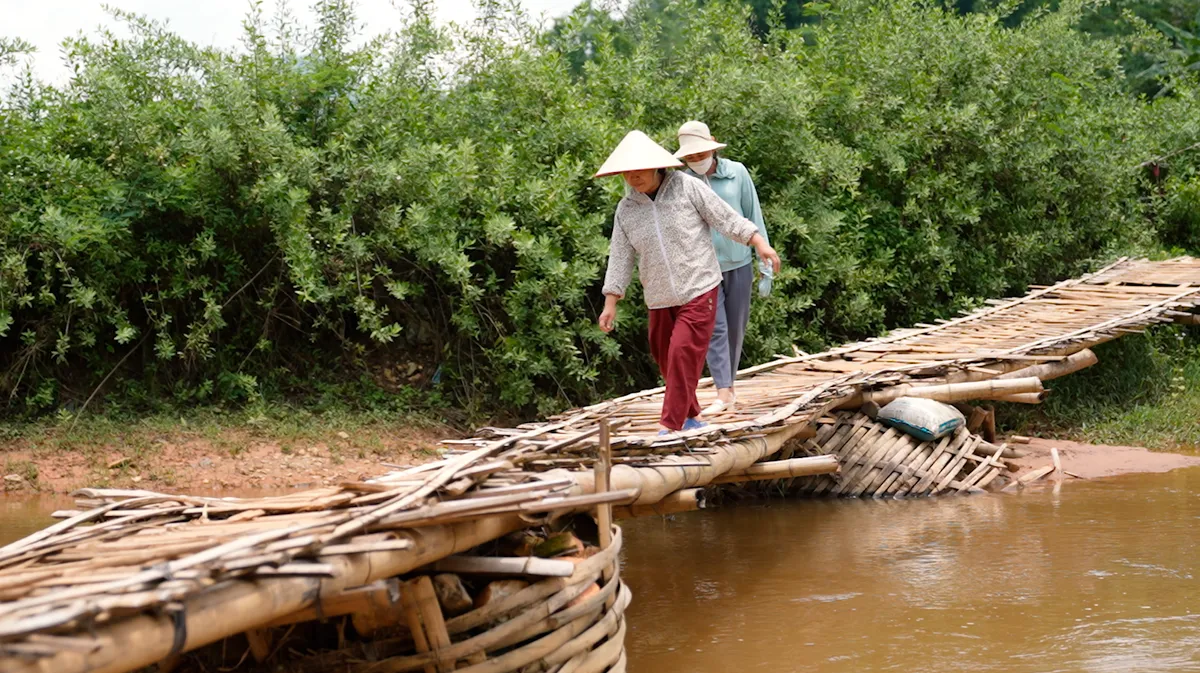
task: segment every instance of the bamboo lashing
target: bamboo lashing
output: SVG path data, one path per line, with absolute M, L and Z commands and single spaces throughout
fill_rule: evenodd
M 323 600 L 319 611 L 314 607 L 303 610 L 272 621 L 263 626 L 267 628 L 320 619 L 325 619 L 354 614 L 371 614 L 380 609 L 390 610 L 395 608 L 396 598 L 399 594 L 399 583 L 394 579 L 380 580 L 364 586 L 351 589 Z

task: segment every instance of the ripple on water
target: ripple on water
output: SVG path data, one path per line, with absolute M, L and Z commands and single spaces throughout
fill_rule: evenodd
M 855 592 L 827 595 L 815 595 L 793 598 L 791 602 L 802 603 L 807 602 L 830 603 L 848 600 L 862 595 L 861 593 Z
M 903 670 L 930 672 L 1044 673 L 1054 671 L 1200 671 L 1200 615 L 1194 614 L 1195 578 L 1200 572 L 1200 537 L 1186 535 L 1200 515 L 1200 469 L 1065 485 L 1057 495 L 1050 491 L 896 502 L 772 502 L 770 507 L 728 509 L 677 516 L 674 521 L 636 520 L 625 523 L 629 553 L 622 574 L 635 592 L 627 643 L 631 673 L 744 671 L 826 673 Z

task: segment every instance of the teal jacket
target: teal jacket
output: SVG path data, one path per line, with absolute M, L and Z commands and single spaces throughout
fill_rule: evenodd
M 759 233 L 769 242 L 757 193 L 749 173 L 743 164 L 736 161 L 718 157 L 716 171 L 708 176 L 699 176 L 688 168 L 688 174 L 708 183 L 715 193 L 739 214 L 754 223 Z M 713 229 L 712 239 L 722 274 L 749 265 L 752 260 L 752 250 L 749 246 L 738 243 L 727 238 Z M 772 271 L 767 267 L 764 275 L 770 277 Z

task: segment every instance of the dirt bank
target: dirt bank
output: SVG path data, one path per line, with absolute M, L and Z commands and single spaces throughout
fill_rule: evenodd
M 0 474 L 5 492 L 13 493 L 66 493 L 84 486 L 115 487 L 208 493 L 303 488 L 366 478 L 388 471 L 388 464 L 415 464 L 435 458 L 438 441 L 455 435 L 449 428 L 419 428 L 390 425 L 285 437 L 239 428 L 200 432 L 179 429 L 170 431 L 138 429 L 115 436 L 75 442 L 22 439 L 0 443 Z M 1091 445 L 1061 440 L 1034 439 L 1029 445 L 1012 444 L 1029 454 L 1018 461 L 1023 473 L 1050 464 L 1050 447 L 1058 447 L 1065 469 L 1086 479 L 1139 472 L 1160 472 L 1200 464 L 1200 457 L 1151 451 L 1139 447 Z
M 453 435 L 449 429 L 399 428 L 372 428 L 359 431 L 331 431 L 324 436 L 297 438 L 264 437 L 248 430 L 230 429 L 219 433 L 159 432 L 136 431 L 115 439 L 79 442 L 18 440 L 0 443 L 0 467 L 5 492 L 66 493 L 83 486 L 120 487 L 214 493 L 243 490 L 303 488 L 377 476 L 389 469 L 386 464 L 415 464 L 433 459 L 438 442 Z
M 1051 448 L 1058 448 L 1064 470 L 1088 479 L 1135 473 L 1156 473 L 1165 472 L 1179 468 L 1200 465 L 1200 456 L 1150 451 L 1142 447 L 1096 445 L 1086 444 L 1070 441 L 1035 438 L 1027 445 L 1009 443 L 1015 448 L 1027 452 L 1026 456 L 1016 461 L 1023 473 L 1052 464 Z

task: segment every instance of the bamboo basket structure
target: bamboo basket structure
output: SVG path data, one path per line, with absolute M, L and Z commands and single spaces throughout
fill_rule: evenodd
M 231 635 L 245 632 L 252 645 L 255 631 L 268 624 L 300 620 L 296 615 L 322 614 L 325 603 L 347 602 L 355 592 L 519 530 L 612 503 L 632 503 L 638 492 L 626 489 L 578 496 L 565 495 L 570 479 L 549 479 L 494 458 L 511 444 L 503 439 L 489 448 L 396 473 L 387 481 L 355 482 L 283 496 L 251 499 L 209 498 L 138 491 L 86 489 L 77 494 L 79 504 L 93 509 L 55 513 L 66 520 L 0 550 L 0 671 L 127 671 L 164 661 Z M 628 601 L 615 584 L 615 553 L 611 546 L 568 572 L 560 593 L 602 571 L 606 598 Z M 579 637 L 582 616 L 599 617 L 571 606 L 573 618 L 555 627 L 555 633 Z M 505 572 L 534 573 L 532 558 Z
M 790 486 L 796 493 L 813 496 L 858 497 L 923 496 L 984 491 L 1009 469 L 1005 445 L 994 446 L 963 428 L 938 440 L 922 441 L 902 431 L 872 420 L 863 413 L 836 412 L 828 424 L 822 424 L 814 437 L 803 442 L 801 452 L 816 456 L 836 456 L 842 467 L 841 473 L 830 476 L 813 476 L 796 479 Z
M 387 638 L 294 662 L 289 670 L 341 670 L 357 673 L 402 673 L 407 671 L 452 670 L 474 673 L 547 672 L 568 671 L 617 672 L 625 670 L 623 642 L 626 629 L 625 612 L 631 601 L 631 591 L 619 578 L 620 529 L 613 527 L 611 545 L 589 557 L 562 562 L 571 567 L 567 576 L 545 577 L 484 606 L 454 616 L 446 614 L 439 601 L 431 574 L 422 574 L 399 584 L 399 608 L 407 628 L 399 637 Z
M 1092 364 L 1088 347 L 1165 322 L 1191 322 L 1200 299 L 1200 260 L 1187 257 L 1158 262 L 1124 259 L 1087 276 L 1040 288 L 951 320 L 918 326 L 820 353 L 785 357 L 738 372 L 738 404 L 699 430 L 656 436 L 662 389 L 647 390 L 514 428 L 484 428 L 471 438 L 448 442 L 439 461 L 401 468 L 373 480 L 267 498 L 213 498 L 139 491 L 91 489 L 78 493 L 78 509 L 59 513 L 63 521 L 0 550 L 0 673 L 122 673 L 157 664 L 163 672 L 178 669 L 181 654 L 238 642 L 244 657 L 269 663 L 294 641 L 273 642 L 272 632 L 342 615 L 363 627 L 406 624 L 408 636 L 380 640 L 380 648 L 348 658 L 310 659 L 311 670 L 534 671 L 623 671 L 621 645 L 628 594 L 613 560 L 540 563 L 455 558 L 521 529 L 547 526 L 595 510 L 600 547 L 616 557 L 620 533 L 606 543 L 612 517 L 667 513 L 700 508 L 704 489 L 718 483 L 786 479 L 815 495 L 900 495 L 972 491 L 996 482 L 1004 465 L 1003 450 L 964 432 L 929 445 L 892 433 L 839 406 L 917 391 L 932 398 L 1041 400 L 1041 382 Z M 462 615 L 433 614 L 426 584 L 441 568 L 492 568 L 538 578 L 504 616 L 480 612 L 460 631 Z M 714 394 L 711 380 L 703 380 L 702 404 Z

